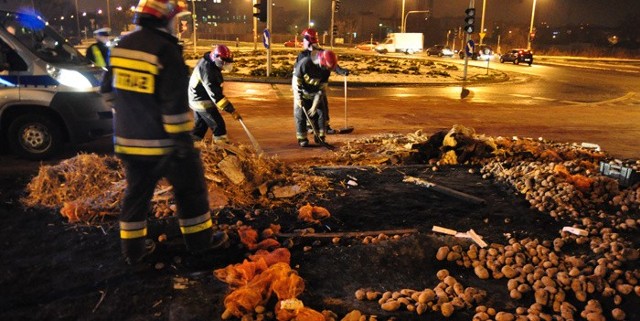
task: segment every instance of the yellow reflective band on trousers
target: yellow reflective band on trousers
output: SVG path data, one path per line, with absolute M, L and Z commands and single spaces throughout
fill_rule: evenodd
M 182 234 L 190 234 L 197 233 L 212 227 L 212 223 L 211 216 L 210 212 L 205 213 L 205 214 L 192 218 L 179 219 L 179 223 Z
M 180 229 L 183 235 L 192 234 L 200 232 L 205 230 L 211 228 L 213 224 L 211 219 L 199 224 L 190 226 L 181 226 Z
M 218 109 L 222 110 L 227 106 L 229 102 L 227 98 L 226 97 L 222 99 L 221 100 L 216 102 L 216 107 L 217 105 Z
M 147 232 L 146 221 L 141 222 L 120 222 L 120 239 L 130 239 L 143 238 L 147 236 Z
M 174 147 L 174 141 L 171 139 L 133 139 L 116 136 L 114 143 L 114 150 L 116 153 L 123 154 L 147 156 L 157 156 L 166 155 L 172 152 Z
M 172 152 L 173 148 L 174 147 L 136 147 L 117 145 L 117 143 L 114 147 L 115 153 L 124 154 L 134 155 L 149 156 L 155 156 L 166 155 Z
M 106 62 L 100 50 L 97 45 L 93 45 L 95 46 L 92 46 L 92 52 L 95 60 L 94 63 L 97 66 L 102 67 L 106 67 Z

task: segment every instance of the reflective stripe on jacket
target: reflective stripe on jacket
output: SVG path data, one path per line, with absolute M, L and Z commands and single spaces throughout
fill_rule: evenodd
M 110 64 L 102 86 L 102 92 L 112 92 L 115 98 L 114 102 L 115 152 L 121 154 L 144 156 L 162 156 L 172 152 L 174 144 L 173 136 L 187 134 L 193 129 L 193 115 L 188 106 L 186 89 L 188 84 L 187 68 L 182 57 L 182 49 L 179 45 L 176 38 L 163 31 L 152 28 L 143 27 L 123 38 L 111 52 Z
M 189 91 L 188 89 L 189 104 L 192 109 L 199 111 L 215 107 L 222 111 L 233 112 L 235 109 L 228 99 L 225 96 L 223 92 L 224 80 L 220 68 L 212 61 L 208 52 L 199 60 L 192 73 L 189 82 Z

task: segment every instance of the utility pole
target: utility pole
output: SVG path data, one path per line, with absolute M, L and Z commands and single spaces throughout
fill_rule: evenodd
M 257 50 L 257 37 L 258 39 L 257 32 L 257 21 L 258 19 L 254 14 L 253 19 L 253 34 L 254 46 L 254 50 Z M 257 3 L 257 0 L 254 0 L 252 1 L 254 8 Z
M 332 0 L 331 3 L 332 4 L 331 8 L 331 12 L 330 33 L 331 31 L 330 40 L 330 45 L 331 49 L 333 49 L 334 43 L 334 31 L 333 33 L 334 27 L 334 20 L 336 5 L 336 0 Z
M 79 15 L 78 0 L 75 0 L 76 17 L 77 27 L 78 39 L 80 39 L 81 30 L 80 29 L 80 20 Z
M 481 45 L 483 44 L 483 40 L 486 34 L 484 30 L 484 25 L 486 6 L 486 0 L 483 0 L 483 4 L 481 21 L 481 25 L 479 35 L 480 42 L 478 43 Z
M 272 0 L 267 0 L 267 28 L 271 34 L 272 28 L 272 23 L 273 11 Z M 271 54 L 272 40 L 270 36 L 269 41 L 269 45 L 267 51 L 267 71 L 266 73 L 268 78 L 270 76 L 272 64 L 272 56 Z
M 193 30 L 193 50 L 194 54 L 197 54 L 197 35 L 196 37 L 197 29 L 197 16 L 196 11 L 195 0 L 192 0 L 192 10 Z

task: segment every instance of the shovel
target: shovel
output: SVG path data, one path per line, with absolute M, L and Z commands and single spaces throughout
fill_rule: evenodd
M 307 111 L 303 106 L 298 107 L 301 108 L 303 112 L 307 119 L 309 125 L 311 126 L 315 139 L 320 142 L 320 145 L 330 150 L 334 150 L 335 146 L 329 144 L 323 139 L 319 136 L 318 132 Z
M 263 152 L 255 137 L 252 135 L 243 121 L 242 118 L 238 118 L 239 123 L 240 123 L 251 142 L 254 148 L 258 154 L 262 154 Z
M 344 117 L 345 119 L 343 128 L 338 129 L 338 133 L 341 134 L 347 134 L 353 132 L 354 128 L 353 126 L 348 126 L 347 113 L 348 115 L 347 104 L 347 77 L 345 74 L 344 79 Z

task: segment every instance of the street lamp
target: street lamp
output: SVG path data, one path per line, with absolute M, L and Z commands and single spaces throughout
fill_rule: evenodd
M 405 0 L 402 0 L 402 7 L 401 24 L 401 32 L 404 33 L 406 32 L 405 27 L 406 18 L 405 17 Z
M 533 0 L 532 12 L 531 19 L 530 27 L 529 32 L 527 37 L 528 41 L 527 48 L 529 50 L 531 50 L 531 33 L 533 32 L 534 18 L 535 11 L 536 5 L 537 0 Z
M 379 39 L 383 40 L 382 39 L 382 32 L 383 24 L 381 23 L 379 23 Z
M 485 32 L 484 25 L 485 16 L 486 6 L 486 0 L 483 0 L 483 4 L 481 21 L 481 25 L 479 34 L 480 42 L 479 44 L 481 45 L 483 44 L 483 40 L 486 34 Z
M 108 22 L 108 26 L 109 28 L 113 27 L 111 26 L 111 22 L 110 5 L 110 0 L 107 0 L 107 14 Z
M 308 26 L 311 27 L 312 27 L 311 16 L 311 0 L 308 0 Z
M 197 29 L 197 16 L 196 11 L 195 0 L 192 0 L 192 10 L 193 30 L 193 51 L 195 55 L 197 52 L 197 45 L 196 47 L 197 41 L 196 31 Z
M 411 11 L 407 12 L 406 16 L 404 16 L 403 22 L 401 30 L 403 31 L 401 32 L 406 32 L 406 22 L 409 15 L 409 14 L 414 13 L 428 13 L 431 11 L 427 10 L 417 10 L 415 11 Z
M 80 18 L 79 13 L 78 2 L 79 1 L 75 0 L 76 14 L 77 30 L 77 34 L 79 40 L 80 38 Z

